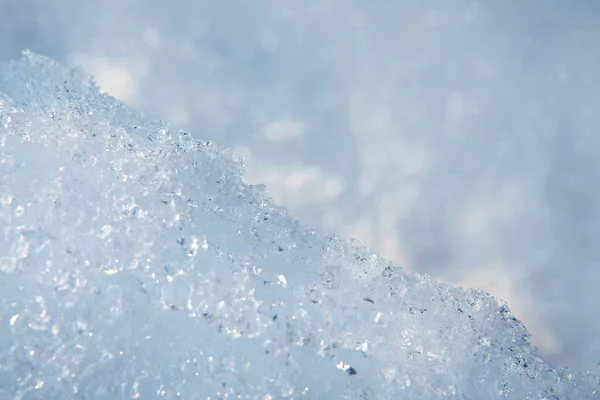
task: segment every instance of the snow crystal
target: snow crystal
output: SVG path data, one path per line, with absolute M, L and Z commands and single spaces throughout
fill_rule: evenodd
M 302 225 L 271 201 L 263 187 L 243 184 L 243 163 L 210 142 L 200 142 L 162 122 L 152 122 L 97 89 L 81 72 L 63 69 L 50 60 L 26 51 L 20 61 L 0 65 L 0 395 L 1 399 L 223 399 L 330 398 L 474 399 L 495 398 L 533 399 L 600 398 L 598 377 L 552 368 L 539 357 L 524 326 L 510 312 L 508 307 L 486 293 L 436 284 L 426 276 L 405 274 L 401 269 L 360 246 Z

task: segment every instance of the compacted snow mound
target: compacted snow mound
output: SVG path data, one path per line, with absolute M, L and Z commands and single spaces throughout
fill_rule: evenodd
M 69 71 L 40 56 L 25 51 L 20 61 L 0 66 L 0 399 L 289 399 L 296 398 L 319 399 L 490 399 L 600 399 L 598 377 L 553 369 L 539 358 L 523 325 L 512 316 L 508 308 L 483 292 L 458 289 L 433 283 L 425 276 L 410 276 L 387 261 L 360 247 L 301 225 L 270 200 L 263 188 L 242 183 L 242 165 L 225 151 L 160 123 L 150 122 L 99 90 L 78 71 Z

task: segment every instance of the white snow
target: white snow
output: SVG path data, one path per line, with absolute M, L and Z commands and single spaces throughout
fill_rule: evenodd
M 355 398 L 450 399 L 591 399 L 600 397 L 598 377 L 564 369 L 556 370 L 542 360 L 531 345 L 528 332 L 504 304 L 482 291 L 458 289 L 435 283 L 424 275 L 411 275 L 369 250 L 301 224 L 273 202 L 263 188 L 242 183 L 243 165 L 224 150 L 160 122 L 152 122 L 96 88 L 81 72 L 63 69 L 51 60 L 26 52 L 20 61 L 0 66 L 0 348 L 0 399 L 201 399 Z
M 512 312 L 528 326 L 533 342 L 548 361 L 600 374 L 600 325 L 597 289 L 600 285 L 600 198 L 599 181 L 600 73 L 600 9 L 598 1 L 551 2 L 541 7 L 537 1 L 510 2 L 459 0 L 365 2 L 361 0 L 246 1 L 224 2 L 209 0 L 131 0 L 109 3 L 105 0 L 1 0 L 0 5 L 0 62 L 16 58 L 27 47 L 68 67 L 80 66 L 95 77 L 100 88 L 154 119 L 163 119 L 197 137 L 231 148 L 235 155 L 246 157 L 245 182 L 267 184 L 270 196 L 304 222 L 322 227 L 345 238 L 357 238 L 407 270 L 431 274 L 434 279 L 459 286 L 482 288 L 510 303 Z

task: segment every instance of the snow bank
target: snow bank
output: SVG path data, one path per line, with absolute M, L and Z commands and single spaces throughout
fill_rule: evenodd
M 190 399 L 365 398 L 439 399 L 444 398 L 477 399 L 501 397 L 519 399 L 600 398 L 598 378 L 552 368 L 540 359 L 524 326 L 510 314 L 509 309 L 485 293 L 439 285 L 420 275 L 411 276 L 368 250 L 304 226 L 273 204 L 263 187 L 245 185 L 241 178 L 243 165 L 225 151 L 157 121 L 153 123 L 101 92 L 79 72 L 62 69 L 51 60 L 26 52 L 20 61 L 0 66 L 0 337 L 0 399 Z

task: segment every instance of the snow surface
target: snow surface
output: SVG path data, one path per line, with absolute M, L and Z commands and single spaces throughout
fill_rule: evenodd
M 556 370 L 542 360 L 531 345 L 529 333 L 506 306 L 482 291 L 459 289 L 435 283 L 424 275 L 407 275 L 402 269 L 354 242 L 348 242 L 303 225 L 273 203 L 263 185 L 252 186 L 242 183 L 243 164 L 223 149 L 147 119 L 103 93 L 79 71 L 63 69 L 51 60 L 25 51 L 20 61 L 0 65 L 0 399 L 102 399 L 157 398 L 176 399 L 223 398 L 481 399 L 490 398 L 539 399 L 600 399 L 599 378 L 565 369 Z
M 535 344 L 548 362 L 600 373 L 600 317 L 598 296 L 600 248 L 600 171 L 600 73 L 600 2 L 593 0 L 572 2 L 504 1 L 441 0 L 419 1 L 308 0 L 298 1 L 130 0 L 110 3 L 105 0 L 1 0 L 0 5 L 0 62 L 18 57 L 20 49 L 29 48 L 69 66 L 80 66 L 95 76 L 99 87 L 154 119 L 164 119 L 202 139 L 213 140 L 246 158 L 245 182 L 266 184 L 273 199 L 304 222 L 362 241 L 407 270 L 421 272 L 453 285 L 481 288 L 509 302 L 513 314 L 525 323 Z

